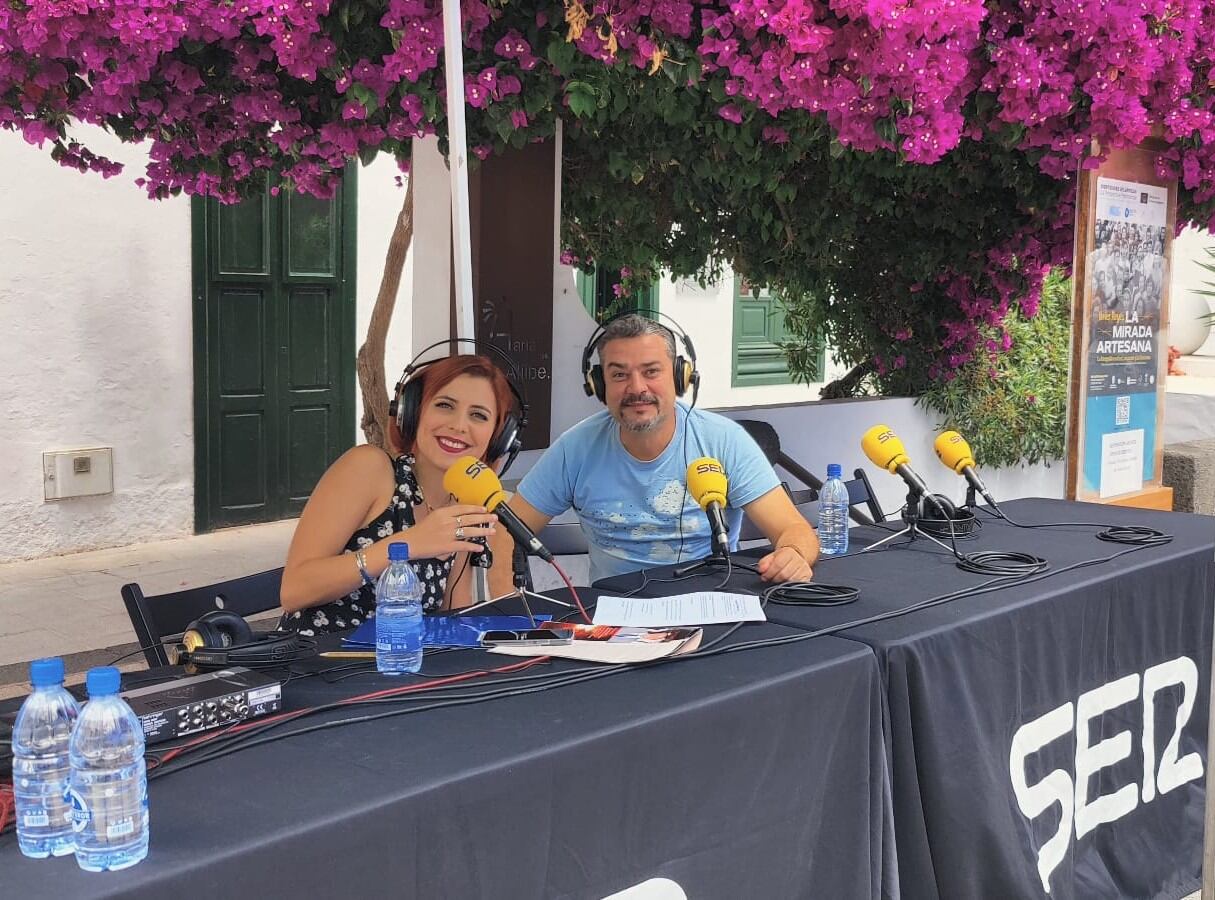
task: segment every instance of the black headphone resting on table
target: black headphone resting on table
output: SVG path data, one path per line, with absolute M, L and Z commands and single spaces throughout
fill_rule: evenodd
M 508 411 L 503 419 L 502 425 L 491 438 L 486 453 L 487 460 L 492 463 L 505 457 L 499 476 L 507 470 L 521 449 L 522 441 L 521 433 L 528 423 L 528 405 L 522 391 L 521 373 L 515 361 L 498 347 L 490 343 L 469 338 L 449 338 L 431 344 L 418 352 L 406 367 L 396 385 L 393 399 L 389 405 L 389 415 L 394 418 L 403 439 L 410 440 L 416 433 L 420 417 L 424 378 L 415 377 L 419 371 L 449 356 L 418 362 L 423 355 L 437 347 L 462 343 L 474 344 L 479 350 L 489 350 L 507 365 L 497 367 L 503 372 L 518 409 Z
M 700 374 L 696 366 L 696 354 L 690 338 L 684 329 L 671 317 L 656 310 L 628 310 L 614 316 L 596 328 L 585 345 L 582 355 L 582 369 L 585 395 L 595 397 L 601 402 L 606 402 L 606 383 L 601 363 L 591 365 L 597 342 L 612 323 L 627 316 L 636 315 L 654 322 L 683 344 L 687 356 L 677 354 L 674 363 L 674 385 L 677 396 L 682 397 L 690 386 L 693 392 L 692 406 L 696 404 L 700 381 Z M 672 323 L 673 328 L 658 320 L 659 315 Z
M 964 507 L 959 508 L 943 494 L 933 494 L 935 498 L 949 516 L 942 519 L 940 511 L 927 500 L 925 495 L 920 495 L 916 500 L 917 508 L 914 518 L 923 531 L 933 536 L 945 538 L 955 538 L 970 537 L 977 530 L 977 520 L 974 512 Z M 902 518 L 909 523 L 913 517 L 908 515 L 905 507 Z
M 211 610 L 189 624 L 183 632 L 180 642 L 178 662 L 207 667 L 243 666 L 251 668 L 280 665 L 316 655 L 316 643 L 292 631 L 275 631 L 256 635 L 247 621 L 238 614 L 225 610 Z

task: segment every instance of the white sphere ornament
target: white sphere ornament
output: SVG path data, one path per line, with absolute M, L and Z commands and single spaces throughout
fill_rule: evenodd
M 1205 343 L 1211 330 L 1211 323 L 1205 317 L 1211 312 L 1206 297 L 1191 290 L 1183 290 L 1174 297 L 1170 306 L 1169 336 L 1167 341 L 1183 355 L 1191 355 Z

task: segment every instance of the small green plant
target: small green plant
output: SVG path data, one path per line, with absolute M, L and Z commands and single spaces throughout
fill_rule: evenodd
M 944 427 L 957 430 L 966 437 L 979 464 L 986 467 L 1012 466 L 1060 459 L 1064 450 L 1068 372 L 1071 281 L 1056 269 L 1046 279 L 1037 316 L 1027 319 L 1013 311 L 1004 324 L 1013 342 L 1007 351 L 981 353 L 950 381 L 931 384 L 917 402 L 943 416 Z
M 1194 292 L 1205 297 L 1215 297 L 1215 281 L 1209 280 L 1204 282 L 1205 289 L 1194 290 Z M 1202 262 L 1198 261 L 1197 265 L 1211 273 L 1215 274 L 1215 262 Z M 1204 322 L 1211 325 L 1215 325 L 1215 312 L 1211 312 L 1199 317 Z M 1205 247 L 1204 251 L 1211 260 L 1215 260 L 1215 247 Z

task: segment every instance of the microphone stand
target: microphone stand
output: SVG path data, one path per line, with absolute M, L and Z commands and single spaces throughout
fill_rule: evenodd
M 514 591 L 496 598 L 491 598 L 461 610 L 459 614 L 467 614 L 506 599 L 517 598 L 522 602 L 525 612 L 532 626 L 537 626 L 528 601 L 529 597 L 573 609 L 573 604 L 555 599 L 535 592 L 528 588 L 529 578 L 528 558 L 530 554 L 525 546 L 516 540 L 513 547 L 512 564 Z
M 968 507 L 972 509 L 977 509 L 977 493 L 975 487 L 968 483 L 965 498 L 964 507 Z
M 715 551 L 708 556 L 688 564 L 677 567 L 672 570 L 672 578 L 683 578 L 704 570 L 711 572 L 722 570 L 740 569 L 758 574 L 758 570 L 752 566 L 746 564 L 733 561 L 728 551 L 724 552 Z
M 904 515 L 907 526 L 903 529 L 888 536 L 862 549 L 862 553 L 871 551 L 894 539 L 905 535 L 908 537 L 907 544 L 913 543 L 917 535 L 926 538 L 951 554 L 955 551 L 951 547 L 919 527 L 919 506 L 920 492 L 911 489 L 907 497 Z

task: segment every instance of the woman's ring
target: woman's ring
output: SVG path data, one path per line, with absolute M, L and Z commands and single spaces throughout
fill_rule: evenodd
M 464 528 L 462 526 L 458 526 L 455 530 L 455 538 L 458 542 L 464 540 L 465 536 Z
M 455 518 L 455 522 L 457 527 L 462 527 L 462 520 L 460 516 L 456 516 Z

